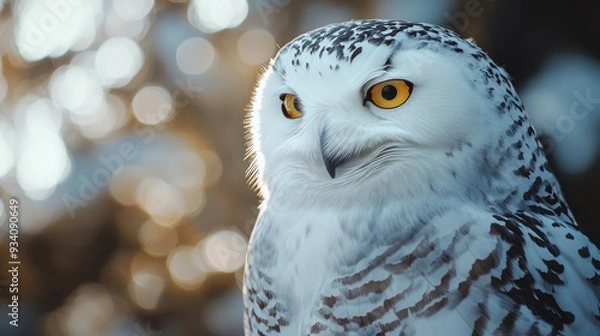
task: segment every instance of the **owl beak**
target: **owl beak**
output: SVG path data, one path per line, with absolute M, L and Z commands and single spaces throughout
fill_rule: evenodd
M 324 154 L 323 153 L 323 158 L 327 172 L 333 180 L 335 177 L 335 176 L 337 165 L 332 157 L 328 157 Z
M 336 175 L 336 169 L 339 165 L 343 164 L 346 160 L 341 156 L 333 155 L 329 153 L 330 149 L 328 145 L 327 137 L 327 133 L 324 129 L 319 136 L 319 141 L 320 149 L 325 167 L 328 173 L 333 180 Z

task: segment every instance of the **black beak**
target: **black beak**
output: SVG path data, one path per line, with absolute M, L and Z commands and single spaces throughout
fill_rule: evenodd
M 335 153 L 331 153 L 332 149 L 328 147 L 327 133 L 325 128 L 321 133 L 319 137 L 319 143 L 322 156 L 325 167 L 328 173 L 333 180 L 336 175 L 336 168 L 348 160 L 346 157 L 337 155 Z
M 325 154 L 323 154 L 323 158 L 326 169 L 331 178 L 334 179 L 335 177 L 335 171 L 337 167 L 337 166 L 332 158 L 330 157 L 325 156 Z

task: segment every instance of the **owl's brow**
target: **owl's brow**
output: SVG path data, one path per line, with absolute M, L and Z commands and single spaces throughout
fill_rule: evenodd
M 392 62 L 391 58 L 393 54 L 389 56 L 384 64 L 383 68 L 384 70 L 385 71 L 389 71 L 392 67 Z
M 270 65 L 274 71 L 275 72 L 279 74 L 284 78 L 286 77 L 286 73 L 285 70 L 280 69 L 279 64 L 280 66 L 281 61 L 278 59 L 274 61 L 270 64 Z
M 384 64 L 384 70 L 387 71 L 392 68 L 392 58 L 401 47 L 402 46 L 402 42 L 397 40 L 394 44 L 393 47 L 393 48 L 385 63 Z

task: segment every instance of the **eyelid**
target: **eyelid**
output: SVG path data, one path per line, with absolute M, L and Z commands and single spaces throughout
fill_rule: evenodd
M 373 86 L 379 83 L 387 81 L 396 79 L 400 79 L 400 77 L 394 76 L 388 73 L 383 74 L 385 75 L 380 75 L 373 77 L 365 82 L 361 88 L 361 92 L 362 98 L 363 100 L 367 98 L 367 94 L 371 88 Z
M 279 96 L 280 100 L 284 95 L 288 94 L 296 96 L 298 96 L 298 94 L 293 90 L 287 86 L 281 86 L 281 88 L 274 92 L 279 92 L 278 98 Z
M 294 90 L 285 82 L 284 81 L 280 81 L 282 82 L 276 84 L 273 88 L 273 92 L 277 92 L 281 94 L 296 94 Z

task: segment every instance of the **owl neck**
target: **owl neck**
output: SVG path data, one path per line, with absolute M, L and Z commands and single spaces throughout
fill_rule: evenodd
M 550 167 L 543 151 L 535 139 L 533 130 L 526 121 L 522 126 L 524 129 L 511 138 L 501 138 L 494 145 L 482 150 L 481 159 L 478 166 L 478 174 L 484 177 L 486 182 L 481 188 L 487 199 L 486 203 L 497 212 L 517 213 L 523 211 L 538 213 L 567 223 L 576 224 L 563 196 L 559 185 Z

